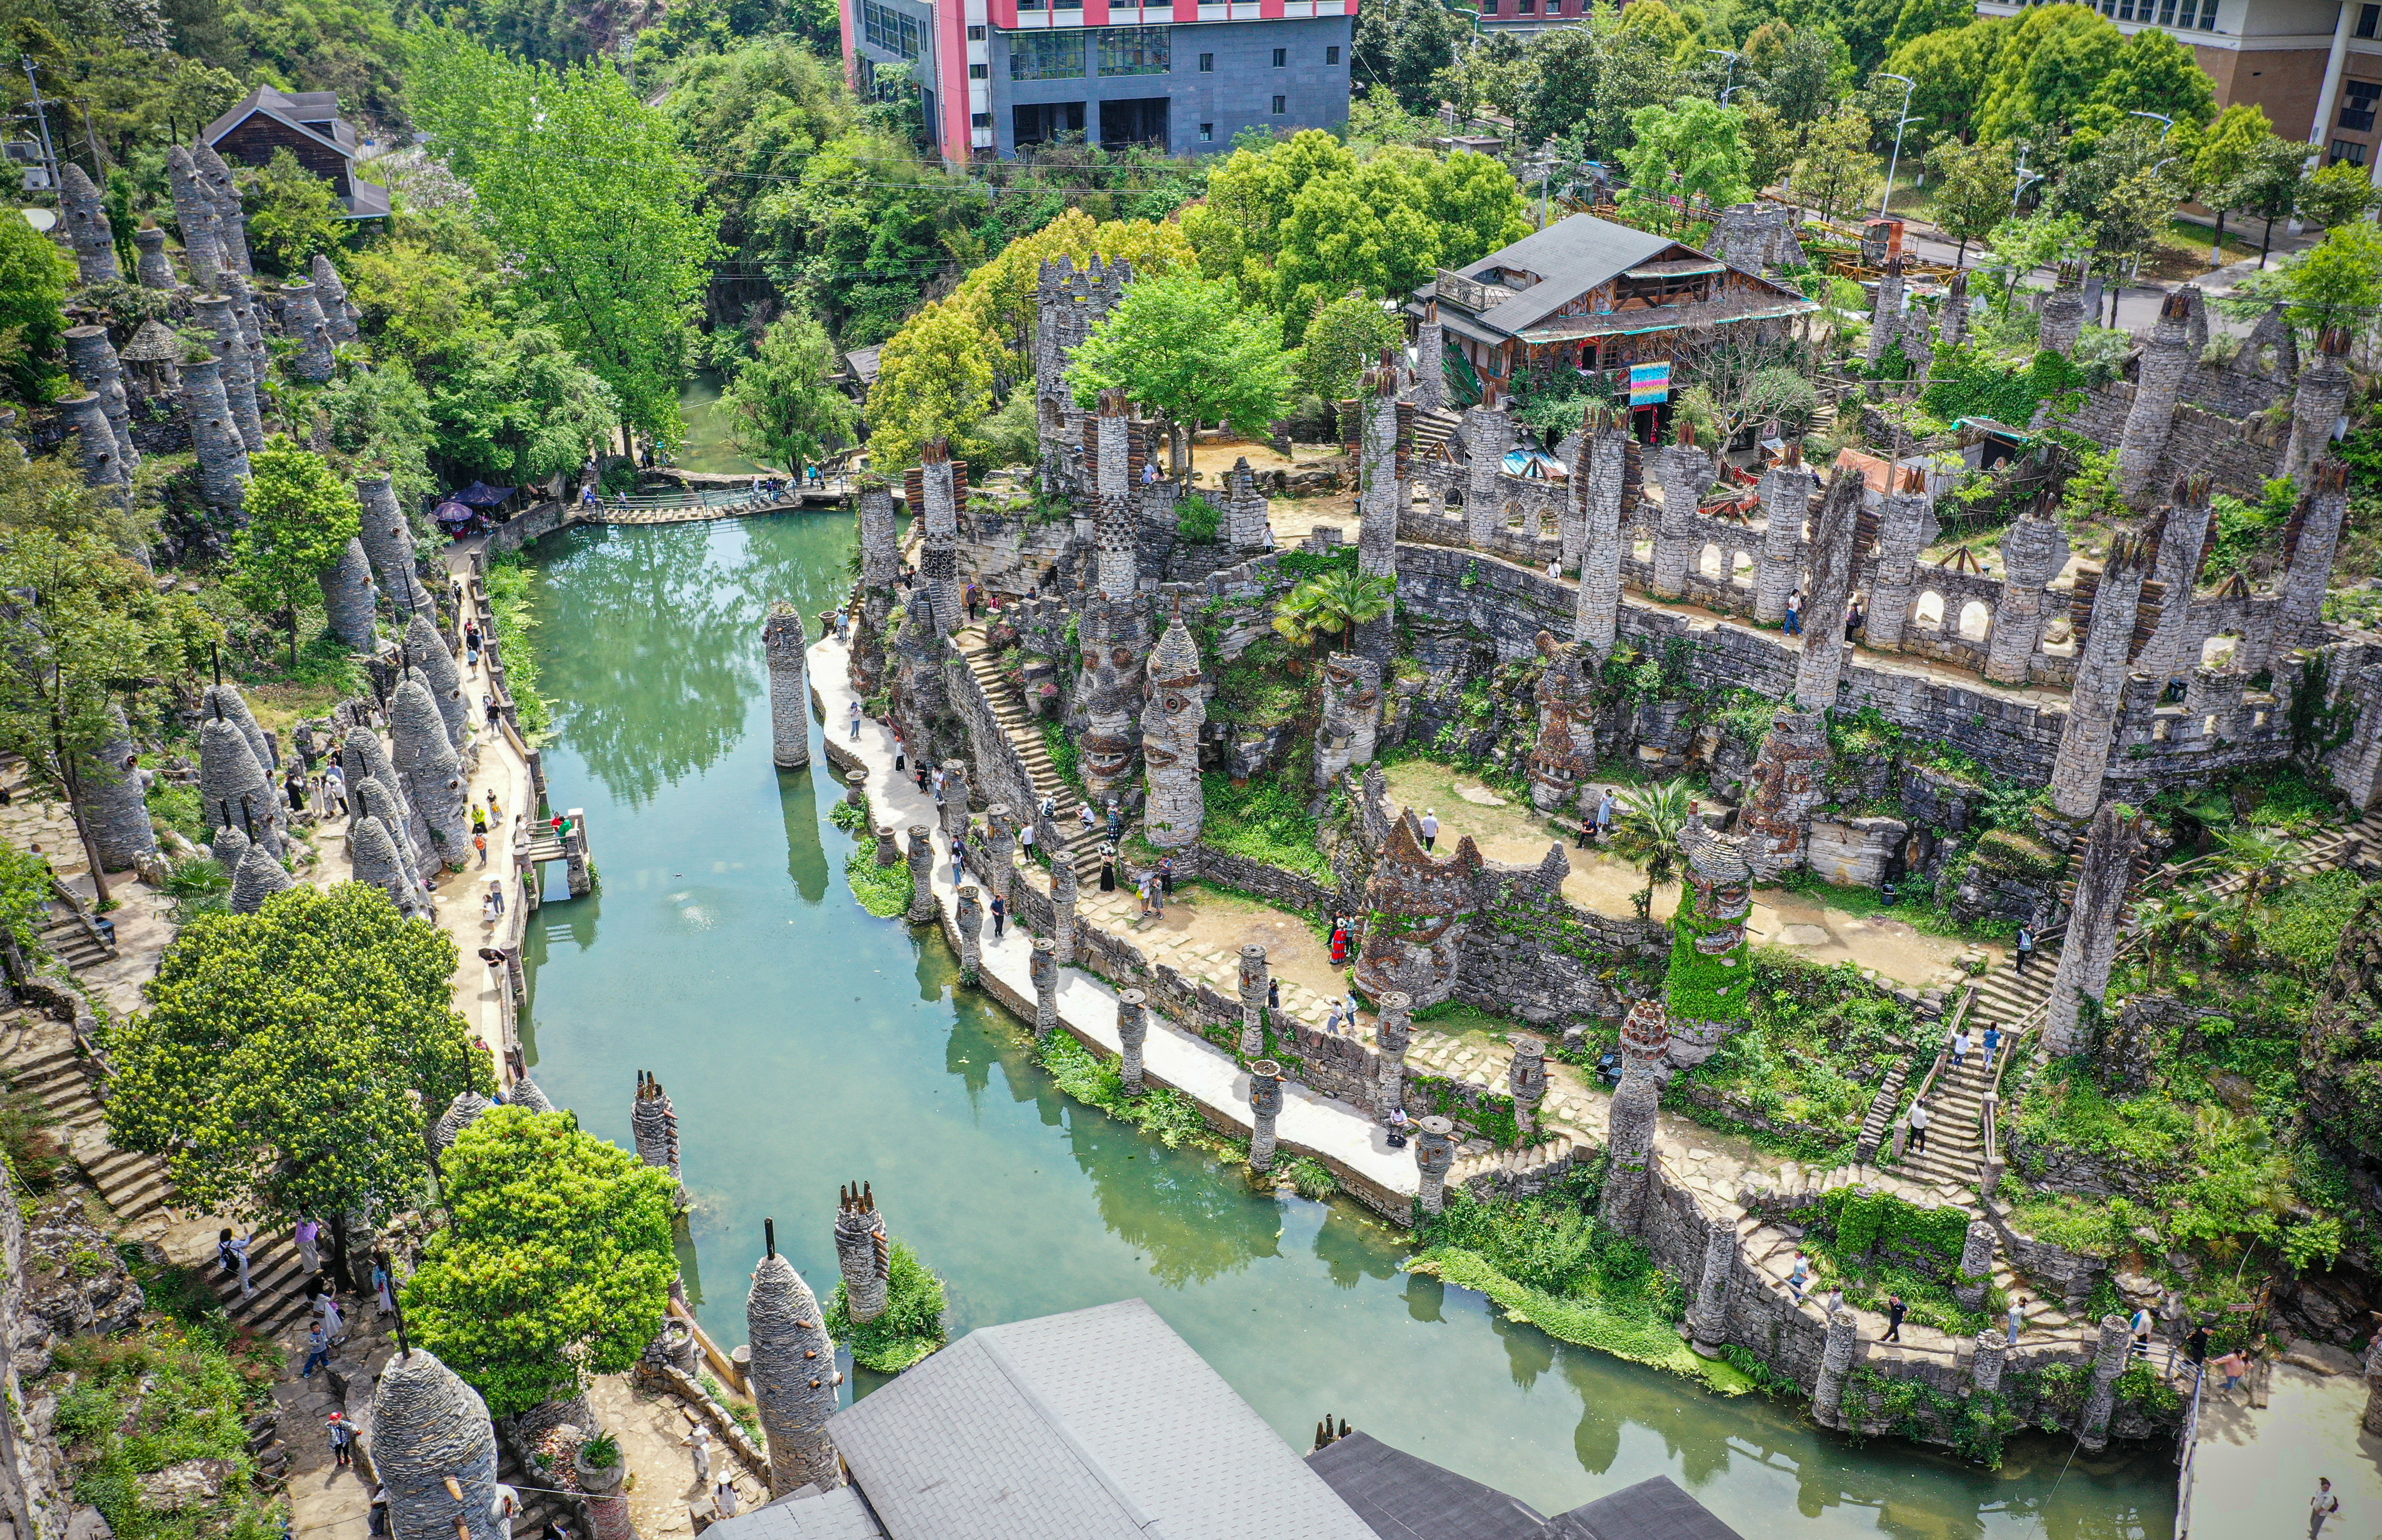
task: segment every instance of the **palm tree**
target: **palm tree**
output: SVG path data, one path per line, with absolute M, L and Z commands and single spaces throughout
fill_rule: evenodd
M 1280 602 L 1274 622 L 1275 630 L 1298 648 L 1314 647 L 1328 639 L 1338 639 L 1345 646 L 1358 626 L 1379 619 L 1390 613 L 1396 581 L 1391 576 L 1360 573 L 1347 568 L 1338 568 L 1304 580 Z
M 1615 833 L 1615 852 L 1642 869 L 1648 886 L 1632 899 L 1641 917 L 1650 911 L 1654 888 L 1674 874 L 1680 836 L 1693 813 L 1688 782 L 1683 778 L 1624 792 L 1619 800 L 1623 814 Z

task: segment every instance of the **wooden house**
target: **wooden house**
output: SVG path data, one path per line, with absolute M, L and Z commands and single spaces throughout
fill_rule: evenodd
M 287 148 L 308 171 L 330 183 L 349 218 L 384 217 L 391 211 L 387 189 L 354 175 L 359 144 L 353 128 L 339 116 L 336 92 L 286 92 L 261 86 L 203 130 L 203 141 L 230 163 L 262 167 L 280 150 Z

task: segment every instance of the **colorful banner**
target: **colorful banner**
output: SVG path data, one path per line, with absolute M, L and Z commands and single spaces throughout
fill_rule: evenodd
M 1661 362 L 1632 364 L 1629 371 L 1630 404 L 1634 407 L 1662 404 L 1667 401 L 1670 392 L 1671 363 L 1668 360 Z

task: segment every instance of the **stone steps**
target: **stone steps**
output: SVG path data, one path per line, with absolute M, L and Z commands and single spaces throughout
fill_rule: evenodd
M 1572 1165 L 1578 1148 L 1568 1135 L 1556 1133 L 1535 1143 L 1507 1151 L 1494 1151 L 1458 1159 L 1452 1165 L 1446 1179 L 1450 1189 L 1465 1187 L 1480 1177 L 1509 1182 L 1533 1178 L 1551 1179 Z
M 1058 772 L 1050 759 L 1037 718 L 1030 713 L 1007 675 L 985 648 L 986 633 L 980 623 L 953 633 L 952 642 L 992 706 L 998 722 L 1031 781 L 1037 809 L 1044 799 L 1056 800 L 1056 821 L 1064 832 L 1068 860 L 1082 885 L 1096 881 L 1099 866 L 1099 830 L 1083 828 L 1078 821 L 1082 803 Z M 1034 810 L 1020 810 L 1020 816 L 1031 816 Z

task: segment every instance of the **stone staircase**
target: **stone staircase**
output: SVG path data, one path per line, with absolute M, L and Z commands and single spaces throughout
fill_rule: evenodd
M 1946 1063 L 1927 1091 L 1930 1119 L 1924 1149 L 1908 1152 L 1894 1166 L 1905 1177 L 1964 1193 L 1973 1190 L 1982 1155 L 1983 1097 L 1991 1082 L 1981 1049 L 1972 1050 L 1962 1066 Z
M 1082 801 L 1052 764 L 1037 718 L 1031 714 L 1007 673 L 1000 667 L 987 643 L 985 628 L 977 623 L 953 634 L 952 642 L 990 703 L 1003 732 L 1028 773 L 1035 797 L 1035 808 L 1017 810 L 1021 818 L 1030 817 L 1045 798 L 1056 800 L 1056 820 L 1067 839 L 1067 855 L 1081 886 L 1088 887 L 1097 884 L 1099 866 L 1100 831 L 1081 826 Z M 1045 852 L 1056 861 L 1059 852 Z
M 1539 1143 L 1507 1151 L 1492 1151 L 1456 1158 L 1446 1178 L 1448 1188 L 1474 1190 L 1476 1195 L 1522 1196 L 1535 1193 L 1569 1170 L 1580 1150 L 1572 1138 L 1564 1133 L 1541 1130 L 1549 1135 Z
M 99 937 L 78 911 L 63 898 L 54 898 L 45 905 L 45 916 L 37 933 L 40 944 L 59 964 L 78 972 L 114 959 L 117 951 Z

